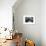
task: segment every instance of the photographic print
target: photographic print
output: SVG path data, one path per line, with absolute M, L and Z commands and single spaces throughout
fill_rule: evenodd
M 23 24 L 35 24 L 35 16 L 28 16 L 30 15 L 26 16 L 27 15 L 23 16 Z

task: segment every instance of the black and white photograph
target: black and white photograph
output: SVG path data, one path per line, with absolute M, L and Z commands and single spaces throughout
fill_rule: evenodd
M 26 16 L 27 15 L 23 16 L 23 24 L 35 24 L 35 16 L 28 16 L 30 15 Z

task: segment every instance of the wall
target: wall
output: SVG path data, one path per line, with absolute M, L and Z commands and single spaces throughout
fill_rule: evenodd
M 46 0 L 42 0 L 41 3 L 41 36 L 42 46 L 46 46 Z
M 0 27 L 6 27 L 10 29 L 12 29 L 12 8 L 13 4 L 17 1 L 15 0 L 0 0 Z
M 23 0 L 23 2 L 15 9 L 15 7 L 14 8 L 13 10 L 14 11 L 14 17 L 16 17 L 14 18 L 15 19 L 15 22 L 14 22 L 15 23 L 15 29 L 17 29 L 18 30 L 18 32 L 22 32 L 23 33 L 24 38 L 28 38 L 28 39 L 31 39 L 35 41 L 36 44 L 36 46 L 41 46 L 41 0 Z M 35 24 L 34 25 L 33 24 L 31 25 L 31 24 L 27 24 L 25 25 L 25 24 L 23 24 L 23 17 L 24 15 L 32 15 L 32 16 L 35 16 Z M 15 5 L 14 6 L 15 6 Z

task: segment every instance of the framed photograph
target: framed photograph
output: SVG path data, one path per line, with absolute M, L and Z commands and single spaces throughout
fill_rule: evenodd
M 26 15 L 24 16 L 23 17 L 23 24 L 35 24 L 35 16 L 30 16 L 32 15 L 28 16 L 30 15 Z

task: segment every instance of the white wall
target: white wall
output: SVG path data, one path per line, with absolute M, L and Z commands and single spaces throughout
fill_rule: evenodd
M 46 0 L 24 0 L 26 1 L 22 0 L 25 1 L 20 4 L 22 5 L 19 5 L 16 9 L 16 5 L 14 5 L 13 12 L 14 10 L 15 20 L 15 27 L 19 32 L 23 32 L 25 38 L 26 37 L 27 37 L 31 39 L 35 40 L 37 45 L 35 46 L 46 46 Z M 24 25 L 23 22 L 23 16 L 25 15 L 32 15 L 36 17 L 36 23 L 33 25 Z M 28 37 L 27 35 L 28 33 Z M 30 36 L 31 36 L 31 37 L 30 38 Z M 40 44 L 42 45 L 39 45 Z
M 12 28 L 12 7 L 16 1 L 17 0 L 0 0 L 0 27 L 6 27 L 10 29 Z
M 42 4 L 41 7 L 41 36 L 42 40 L 41 38 L 42 42 L 42 46 L 46 46 L 46 0 L 42 0 L 41 3 Z
M 26 38 L 31 39 L 35 41 L 36 45 L 37 46 L 41 46 L 41 0 L 23 0 L 23 2 L 15 9 L 16 8 L 12 9 L 16 11 L 14 11 L 15 21 L 15 27 L 18 31 L 23 33 L 25 38 L 28 37 Z M 23 24 L 23 16 L 25 15 L 30 15 L 35 16 L 35 21 L 37 22 L 33 25 L 29 24 L 30 25 L 26 24 L 28 25 Z M 14 4 L 14 6 L 15 6 L 15 5 Z

